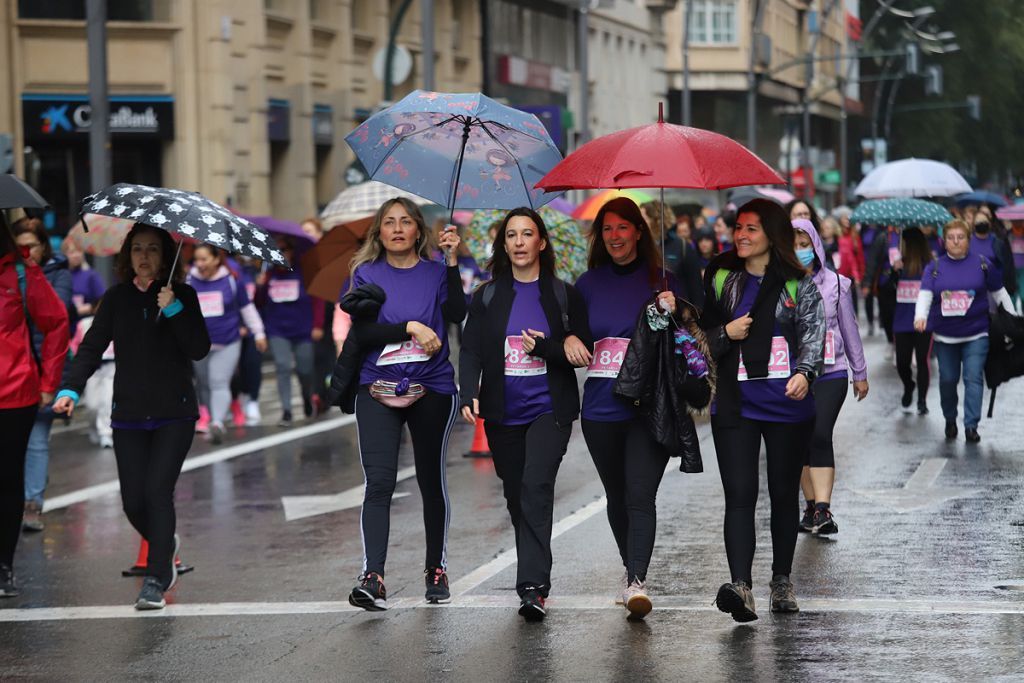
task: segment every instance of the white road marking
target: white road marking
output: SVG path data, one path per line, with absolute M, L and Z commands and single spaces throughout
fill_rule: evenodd
M 870 499 L 881 505 L 898 513 L 909 513 L 930 507 L 952 499 L 976 495 L 982 491 L 978 489 L 968 489 L 952 487 L 937 487 L 935 483 L 948 462 L 947 458 L 925 458 L 902 488 L 879 490 L 854 490 L 858 494 Z
M 908 480 L 904 488 L 911 489 L 927 488 L 932 487 L 947 464 L 948 460 L 944 458 L 927 458 L 921 462 L 917 469 Z
M 247 454 L 318 434 L 354 423 L 355 415 L 343 415 L 296 428 L 219 449 L 203 455 L 187 459 L 181 471 L 186 472 L 229 460 Z M 44 512 L 48 512 L 120 491 L 118 480 L 114 480 L 81 489 L 45 500 Z
M 363 501 L 365 484 L 361 484 L 336 494 L 326 495 L 285 496 L 281 498 L 284 509 L 286 522 L 361 506 Z M 398 470 L 396 479 L 398 483 L 415 475 L 415 467 L 411 466 Z M 392 495 L 392 499 L 408 496 L 409 493 L 396 492 Z

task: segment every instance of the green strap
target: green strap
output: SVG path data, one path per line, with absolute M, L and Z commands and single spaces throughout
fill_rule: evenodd
M 794 279 L 788 279 L 785 284 L 786 289 L 791 299 L 796 303 L 797 299 L 798 281 Z
M 720 299 L 724 288 L 725 281 L 732 272 L 723 268 L 716 271 L 714 277 L 714 288 L 717 299 Z M 797 300 L 797 294 L 799 282 L 795 279 L 788 279 L 785 284 L 786 289 L 790 297 L 795 303 Z

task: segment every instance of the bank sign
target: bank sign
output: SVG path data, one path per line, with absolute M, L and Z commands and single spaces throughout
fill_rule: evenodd
M 56 139 L 78 138 L 88 134 L 92 120 L 92 108 L 86 95 L 22 94 L 23 133 L 26 140 L 39 142 Z M 174 138 L 174 101 L 172 96 L 166 95 L 148 96 L 111 96 L 109 122 L 111 136 L 168 140 Z

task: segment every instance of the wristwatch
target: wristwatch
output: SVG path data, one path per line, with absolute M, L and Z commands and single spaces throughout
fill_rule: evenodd
M 817 375 L 813 370 L 800 370 L 799 372 L 805 376 L 807 380 L 809 385 L 814 383 Z

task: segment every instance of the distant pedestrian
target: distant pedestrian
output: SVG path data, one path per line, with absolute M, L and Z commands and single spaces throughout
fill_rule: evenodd
M 928 415 L 927 396 L 930 383 L 930 356 L 932 344 L 932 333 L 929 327 L 922 331 L 917 331 L 914 326 L 915 309 L 924 272 L 934 259 L 926 238 L 921 230 L 913 227 L 902 230 L 901 258 L 897 265 L 896 305 L 893 323 L 896 359 L 896 369 L 903 385 L 901 405 L 904 410 L 909 410 L 914 401 L 915 387 L 917 392 L 917 411 L 919 415 Z M 915 382 L 912 366 L 912 360 L 916 360 L 917 369 Z

